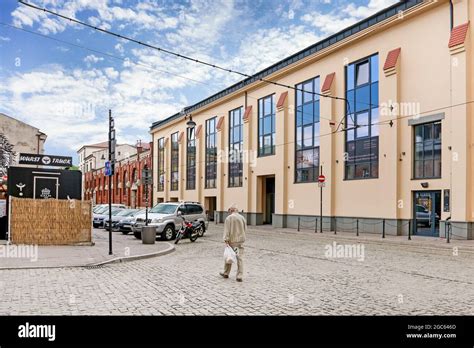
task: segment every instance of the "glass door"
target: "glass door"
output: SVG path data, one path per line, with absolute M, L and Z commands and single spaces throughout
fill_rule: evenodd
M 418 191 L 414 193 L 414 234 L 424 236 L 439 236 L 439 224 L 441 212 L 441 191 Z

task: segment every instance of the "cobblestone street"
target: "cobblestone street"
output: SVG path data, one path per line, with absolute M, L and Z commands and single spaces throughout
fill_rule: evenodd
M 474 253 L 460 251 L 456 257 L 450 249 L 425 248 L 368 241 L 364 242 L 364 261 L 354 258 L 326 258 L 325 246 L 334 243 L 354 243 L 329 234 L 284 232 L 268 229 L 250 230 L 245 248 L 245 261 L 244 283 L 235 282 L 235 268 L 228 279 L 223 279 L 218 274 L 222 269 L 223 244 L 221 240 L 222 226 L 211 225 L 206 235 L 195 243 L 184 240 L 177 245 L 175 252 L 164 256 L 94 268 L 80 268 L 0 270 L 0 289 L 3 299 L 0 304 L 0 314 L 21 315 L 61 314 L 94 315 L 335 315 L 376 315 L 403 314 L 474 315 Z

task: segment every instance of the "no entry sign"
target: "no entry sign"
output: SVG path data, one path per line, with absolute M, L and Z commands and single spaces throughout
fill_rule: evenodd
M 324 183 L 326 178 L 325 177 L 324 175 L 319 175 L 318 178 L 318 182 L 323 183 Z

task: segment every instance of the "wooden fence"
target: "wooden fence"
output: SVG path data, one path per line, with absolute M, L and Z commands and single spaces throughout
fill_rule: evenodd
M 12 243 L 17 244 L 58 245 L 72 245 L 91 244 L 92 225 L 92 207 L 90 201 L 48 199 L 48 200 L 17 198 L 11 197 L 11 214 L 10 223 L 11 239 Z

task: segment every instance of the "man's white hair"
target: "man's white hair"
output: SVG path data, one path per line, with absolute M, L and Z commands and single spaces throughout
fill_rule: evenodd
M 233 203 L 228 209 L 228 211 L 238 211 L 237 204 Z

